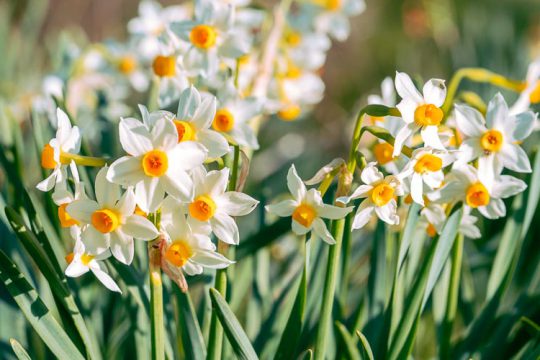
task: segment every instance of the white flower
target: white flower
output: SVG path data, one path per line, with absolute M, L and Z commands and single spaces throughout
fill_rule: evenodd
M 480 171 L 491 173 L 495 176 L 500 174 L 504 168 L 519 172 L 531 172 L 530 162 L 526 153 L 517 143 L 528 137 L 532 132 L 536 115 L 529 111 L 515 115 L 510 115 L 505 101 L 501 94 L 497 94 L 489 103 L 485 120 L 477 110 L 465 105 L 456 105 L 456 120 L 458 128 L 465 138 L 460 147 L 459 162 L 467 163 L 478 158 L 478 167 Z
M 243 193 L 234 191 L 226 191 L 229 174 L 229 169 L 225 168 L 218 171 L 216 170 L 208 172 L 202 167 L 192 172 L 194 187 L 194 195 L 188 206 L 189 220 L 199 226 L 197 223 L 205 223 L 210 225 L 212 230 L 218 239 L 226 243 L 235 245 L 239 243 L 239 231 L 236 223 L 233 217 L 247 215 L 257 206 L 258 201 Z
M 142 60 L 138 55 L 137 51 L 130 48 L 127 44 L 107 43 L 106 44 L 111 56 L 111 63 L 121 79 L 127 79 L 132 87 L 139 92 L 143 92 L 147 90 L 149 82 L 149 78 L 142 64 Z
M 110 249 L 114 257 L 126 264 L 131 264 L 134 253 L 133 238 L 144 240 L 150 240 L 157 237 L 158 232 L 154 225 L 145 217 L 134 214 L 135 208 L 135 197 L 130 187 L 124 194 L 120 196 L 120 186 L 110 183 L 106 177 L 108 168 L 104 167 L 97 174 L 95 187 L 96 201 L 85 199 L 74 200 L 66 209 L 70 216 L 79 222 L 83 228 L 81 238 L 87 252 L 93 255 L 100 255 Z
M 67 228 L 75 226 L 79 224 L 77 220 L 73 219 L 66 210 L 68 205 L 75 200 L 86 198 L 83 184 L 81 183 L 76 165 L 74 161 L 72 161 L 69 166 L 72 174 L 74 185 L 74 194 L 69 190 L 67 185 L 67 181 L 57 184 L 51 198 L 58 207 L 58 215 L 61 227 Z
M 492 175 L 475 169 L 472 165 L 455 163 L 451 171 L 447 176 L 445 183 L 447 184 L 432 196 L 432 200 L 442 203 L 447 203 L 455 201 L 461 201 L 468 207 L 479 210 L 482 215 L 490 219 L 496 219 L 505 215 L 506 211 L 505 205 L 502 199 L 513 196 L 523 191 L 527 186 L 523 181 L 514 177 L 507 175 L 502 175 L 494 179 Z
M 115 161 L 110 167 L 107 174 L 109 181 L 125 186 L 135 186 L 135 197 L 140 208 L 147 213 L 156 211 L 164 198 L 165 192 L 178 199 L 188 200 L 192 194 L 192 181 L 187 171 L 199 166 L 204 162 L 207 152 L 203 145 L 195 142 L 178 142 L 178 135 L 175 125 L 167 116 L 154 119 L 155 122 L 150 131 L 146 125 L 135 119 L 131 118 L 122 119 L 119 125 L 120 141 L 124 150 L 129 154 Z
M 314 24 L 315 28 L 318 32 L 327 33 L 337 40 L 342 41 L 346 40 L 350 33 L 350 26 L 349 17 L 358 15 L 365 10 L 365 4 L 364 0 L 314 0 L 313 2 L 319 6 L 319 11 L 314 20 Z
M 70 121 L 65 112 L 57 107 L 57 130 L 55 138 L 51 139 L 49 143 L 44 146 L 41 156 L 41 166 L 46 169 L 51 169 L 54 171 L 46 179 L 37 184 L 37 189 L 44 191 L 49 191 L 57 184 L 64 181 L 66 177 L 65 165 L 70 163 L 69 159 L 66 161 L 62 156 L 63 153 L 77 154 L 80 150 L 81 137 L 78 126 L 72 127 Z
M 353 207 L 340 207 L 324 204 L 320 192 L 316 189 L 307 190 L 306 187 L 298 175 L 294 166 L 292 164 L 287 176 L 287 184 L 293 199 L 286 200 L 276 204 L 266 206 L 266 210 L 281 217 L 292 216 L 292 231 L 298 235 L 303 235 L 310 231 L 312 231 L 324 241 L 330 244 L 335 244 L 335 240 L 324 223 L 323 218 L 328 219 L 340 219 L 344 217 L 353 210 Z
M 181 39 L 189 43 L 188 49 L 184 56 L 183 61 L 185 66 L 188 71 L 190 76 L 197 75 L 201 75 L 204 77 L 210 77 L 217 73 L 220 62 L 220 59 L 235 59 L 248 52 L 250 48 L 249 40 L 241 36 L 237 36 L 233 27 L 235 12 L 234 6 L 214 1 L 199 1 L 195 9 L 195 21 L 190 21 L 176 22 L 171 24 L 172 31 Z
M 422 94 L 417 90 L 409 76 L 404 73 L 396 72 L 395 84 L 397 92 L 403 100 L 396 106 L 400 111 L 405 124 L 399 131 L 396 137 L 394 147 L 394 157 L 399 154 L 405 141 L 416 131 L 421 130 L 421 136 L 426 146 L 436 149 L 446 150 L 439 137 L 438 127 L 444 116 L 443 112 L 440 108 L 443 104 L 446 97 L 446 88 L 444 84 L 444 80 L 436 79 L 432 79 L 425 83 Z
M 286 57 L 291 59 L 296 64 L 307 70 L 313 71 L 317 71 L 324 65 L 326 58 L 326 54 L 331 46 L 331 42 L 326 34 L 310 31 L 303 31 L 291 28 L 285 31 L 283 38 L 284 38 Z
M 359 229 L 365 226 L 369 221 L 375 212 L 380 219 L 391 225 L 398 225 L 400 220 L 397 214 L 397 203 L 395 197 L 403 195 L 403 191 L 401 183 L 397 177 L 392 175 L 384 177 L 382 173 L 378 170 L 375 163 L 369 163 L 363 170 L 361 174 L 361 179 L 364 184 L 359 186 L 349 197 L 342 197 L 337 200 L 346 204 L 351 200 L 359 198 L 365 198 L 358 208 L 353 221 L 352 229 Z
M 195 141 L 201 143 L 208 151 L 208 158 L 218 158 L 229 152 L 229 146 L 225 137 L 218 132 L 210 129 L 216 114 L 216 98 L 213 96 L 208 96 L 201 100 L 201 95 L 192 85 L 181 93 L 176 117 L 173 121 L 177 129 L 179 142 L 188 141 Z
M 218 94 L 218 108 L 215 114 L 212 124 L 213 129 L 223 134 L 234 142 L 241 146 L 248 147 L 256 151 L 259 147 L 258 141 L 253 130 L 249 124 L 249 121 L 261 113 L 262 103 L 255 97 L 242 98 L 235 89 L 233 84 L 229 80 Z
M 69 264 L 65 271 L 65 275 L 69 277 L 78 277 L 90 271 L 91 271 L 102 284 L 110 290 L 121 293 L 121 291 L 117 284 L 107 272 L 106 267 L 99 262 L 111 256 L 109 252 L 105 252 L 99 255 L 92 255 L 85 252 L 84 246 L 78 238 L 73 253 L 67 254 L 69 255 L 65 257 Z
M 540 103 L 540 58 L 538 58 L 529 65 L 526 77 L 526 85 L 525 89 L 521 92 L 519 97 L 510 110 L 510 114 L 515 115 L 526 111 L 530 109 L 531 104 L 536 104 Z
M 444 179 L 444 174 L 442 169 L 449 165 L 455 157 L 450 153 L 429 148 L 419 148 L 414 151 L 410 160 L 399 175 L 401 179 L 410 178 L 410 191 L 412 199 L 417 203 L 424 206 L 424 183 L 428 189 L 434 190 L 440 187 Z
M 187 286 L 183 276 L 183 271 L 189 275 L 196 275 L 203 273 L 203 267 L 214 269 L 222 269 L 227 267 L 234 262 L 217 253 L 215 247 L 207 233 L 195 231 L 186 220 L 185 214 L 179 213 L 174 213 L 172 221 L 164 225 L 168 238 L 160 244 L 161 250 L 162 268 L 178 285 L 183 291 L 187 290 Z

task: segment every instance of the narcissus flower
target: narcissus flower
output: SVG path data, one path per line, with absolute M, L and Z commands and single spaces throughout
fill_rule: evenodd
M 358 15 L 365 10 L 365 4 L 364 0 L 313 0 L 314 4 L 318 5 L 318 11 L 314 19 L 315 28 L 318 32 L 327 33 L 337 40 L 342 41 L 346 40 L 350 33 L 350 26 L 349 17 Z
M 403 190 L 401 182 L 398 177 L 392 175 L 384 177 L 382 173 L 377 168 L 375 163 L 369 163 L 363 170 L 361 174 L 361 179 L 364 184 L 359 186 L 349 197 L 342 197 L 337 200 L 345 204 L 354 199 L 365 198 L 358 208 L 353 221 L 352 229 L 359 229 L 365 226 L 372 217 L 374 212 L 383 221 L 391 225 L 398 225 L 400 220 L 397 214 L 397 206 L 396 197 L 403 195 Z
M 69 277 L 78 277 L 90 271 L 94 274 L 99 281 L 111 291 L 122 293 L 120 289 L 116 283 L 106 271 L 106 266 L 101 263 L 101 261 L 106 259 L 111 256 L 108 251 L 96 256 L 86 253 L 82 243 L 79 238 L 72 253 L 68 254 L 66 257 L 66 261 L 68 262 L 68 266 L 65 271 L 65 275 Z
M 65 156 L 61 156 L 68 153 L 77 154 L 80 149 L 81 137 L 79 129 L 76 125 L 72 127 L 69 119 L 64 111 L 57 107 L 56 117 L 57 115 L 57 130 L 55 138 L 51 139 L 49 143 L 44 146 L 41 156 L 41 166 L 46 169 L 50 169 L 54 171 L 44 180 L 37 184 L 37 189 L 44 191 L 50 191 L 56 184 L 65 180 L 66 176 L 65 165 L 69 164 L 70 160 Z
M 188 141 L 195 141 L 201 143 L 208 151 L 208 158 L 218 158 L 229 152 L 229 146 L 225 137 L 218 132 L 210 129 L 215 118 L 216 112 L 216 98 L 210 95 L 202 98 L 197 90 L 192 85 L 181 93 L 176 117 L 173 121 L 177 129 L 179 142 Z
M 194 187 L 194 195 L 188 206 L 189 221 L 197 223 L 206 223 L 210 225 L 212 230 L 218 239 L 226 243 L 235 245 L 239 243 L 239 233 L 237 225 L 233 217 L 247 215 L 257 206 L 258 201 L 244 193 L 233 191 L 226 191 L 229 174 L 229 169 L 216 170 L 208 172 L 202 167 L 192 172 Z
M 120 141 L 124 150 L 129 154 L 115 161 L 110 167 L 107 174 L 109 181 L 125 186 L 134 186 L 137 204 L 143 211 L 147 213 L 156 211 L 167 193 L 178 199 L 188 200 L 192 194 L 192 179 L 186 172 L 201 165 L 206 158 L 207 152 L 203 145 L 195 142 L 178 142 L 178 133 L 172 120 L 166 117 L 155 119 L 155 123 L 151 129 L 136 119 L 130 118 L 122 119 L 119 125 Z
M 184 214 L 180 213 L 175 213 L 171 222 L 164 225 L 165 230 L 168 237 L 160 243 L 162 268 L 183 291 L 187 290 L 187 285 L 183 276 L 183 271 L 189 275 L 196 275 L 203 273 L 203 267 L 214 269 L 222 269 L 227 267 L 234 262 L 215 251 L 216 249 L 210 238 L 208 233 L 194 231 L 195 229 L 187 222 Z
M 305 185 L 297 173 L 294 165 L 291 165 L 287 177 L 287 182 L 288 188 L 294 199 L 288 199 L 276 204 L 266 206 L 266 210 L 281 217 L 292 216 L 292 231 L 298 235 L 303 235 L 312 231 L 324 241 L 330 244 L 334 244 L 335 240 L 329 232 L 323 219 L 330 219 L 334 220 L 343 218 L 354 209 L 352 207 L 340 207 L 324 204 L 320 192 L 316 189 L 311 189 L 307 190 Z
M 410 160 L 399 175 L 401 179 L 410 178 L 410 192 L 413 200 L 424 207 L 424 185 L 433 190 L 439 188 L 442 184 L 444 177 L 443 169 L 453 161 L 454 156 L 448 152 L 426 148 L 419 148 L 414 151 Z
M 58 207 L 58 216 L 61 227 L 67 228 L 79 225 L 78 221 L 70 216 L 66 209 L 69 204 L 75 200 L 86 198 L 83 185 L 80 181 L 79 175 L 76 164 L 73 160 L 69 165 L 74 184 L 74 192 L 72 193 L 68 188 L 67 181 L 57 184 L 51 198 Z
M 396 107 L 400 110 L 405 125 L 398 132 L 395 140 L 394 149 L 394 156 L 400 154 L 404 142 L 416 131 L 420 130 L 422 139 L 426 146 L 436 149 L 446 150 L 439 137 L 438 128 L 444 116 L 441 106 L 442 106 L 446 97 L 446 88 L 443 80 L 437 79 L 432 79 L 425 83 L 422 94 L 417 90 L 410 77 L 404 73 L 396 72 L 395 83 L 396 89 L 402 100 Z
M 518 144 L 530 135 L 533 130 L 536 115 L 530 111 L 514 115 L 510 115 L 505 101 L 501 94 L 497 94 L 489 103 L 485 121 L 481 113 L 475 109 L 464 105 L 456 105 L 456 120 L 459 131 L 466 137 L 460 147 L 459 162 L 467 163 L 478 158 L 478 170 L 491 173 L 495 176 L 500 174 L 504 168 L 519 172 L 531 172 L 530 162 L 526 153 Z
M 531 62 L 528 68 L 526 79 L 526 84 L 518 99 L 510 109 L 510 114 L 516 114 L 524 112 L 528 110 L 531 105 L 535 105 L 540 103 L 540 58 L 537 58 L 535 61 Z
M 122 196 L 120 192 L 120 186 L 110 183 L 106 177 L 108 168 L 104 167 L 98 173 L 96 177 L 96 201 L 88 199 L 81 199 L 73 201 L 66 209 L 69 215 L 79 222 L 83 228 L 81 236 L 86 252 L 93 255 L 100 255 L 110 249 L 114 257 L 126 264 L 130 264 L 133 258 L 134 250 L 133 239 L 150 240 L 157 237 L 158 232 L 154 225 L 145 217 L 135 214 L 135 197 L 130 187 Z
M 502 199 L 513 196 L 525 190 L 527 186 L 523 181 L 514 177 L 507 175 L 503 175 L 493 178 L 492 174 L 488 174 L 477 169 L 470 165 L 456 163 L 451 171 L 445 180 L 446 185 L 433 195 L 432 199 L 440 203 L 449 203 L 458 201 L 462 201 L 466 207 L 477 209 L 485 217 L 491 219 L 496 219 L 505 215 L 506 211 L 505 205 Z

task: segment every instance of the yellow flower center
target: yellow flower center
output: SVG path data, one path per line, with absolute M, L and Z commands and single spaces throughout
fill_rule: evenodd
M 43 149 L 41 155 L 41 166 L 46 169 L 55 169 L 57 165 L 56 161 L 54 159 L 54 149 L 48 144 L 46 144 Z
M 189 122 L 181 120 L 176 120 L 175 118 L 174 123 L 175 124 L 178 134 L 178 142 L 195 140 L 196 131 L 192 124 Z
M 416 108 L 414 115 L 414 120 L 417 125 L 422 126 L 439 125 L 443 118 L 443 111 L 439 108 L 434 105 L 430 104 L 425 104 Z
M 369 118 L 374 126 L 375 125 L 378 123 L 380 123 L 384 122 L 384 117 L 380 116 L 369 116 Z
M 66 210 L 66 207 L 70 204 L 68 203 L 63 203 L 65 204 L 61 204 L 58 208 L 58 215 L 60 222 L 61 226 L 65 228 L 80 224 L 79 223 L 79 222 L 70 216 Z
M 174 56 L 166 56 L 158 55 L 154 60 L 152 65 L 154 73 L 160 77 L 173 77 L 176 73 L 176 60 Z
M 335 11 L 341 8 L 341 0 L 326 0 L 326 8 L 331 11 Z
M 430 223 L 428 223 L 426 230 L 427 235 L 432 238 L 436 236 L 437 234 L 436 228 Z
M 82 255 L 81 256 L 81 262 L 86 266 L 94 259 L 94 255 L 84 254 Z
M 295 79 L 299 78 L 302 74 L 302 70 L 297 66 L 291 63 L 290 62 L 284 75 L 285 78 L 291 79 Z
M 482 136 L 480 140 L 481 147 L 487 152 L 496 152 L 500 150 L 503 144 L 503 136 L 501 132 L 497 130 L 492 129 L 485 132 Z
M 155 177 L 159 177 L 166 173 L 168 166 L 168 158 L 166 153 L 160 150 L 151 150 L 144 155 L 142 159 L 142 166 L 144 173 L 148 176 Z
M 216 205 L 212 198 L 206 195 L 201 195 L 196 198 L 189 206 L 189 211 L 191 216 L 196 219 L 200 221 L 207 221 L 213 217 L 215 213 L 216 209 Z
M 74 256 L 74 254 L 75 253 L 71 252 L 69 253 L 65 256 L 65 260 L 67 264 L 71 264 L 72 260 L 73 262 Z
M 381 207 L 385 205 L 393 199 L 395 190 L 391 186 L 386 183 L 382 183 L 374 187 L 371 193 L 371 198 L 373 202 L 376 206 Z
M 216 113 L 212 125 L 215 130 L 222 132 L 227 132 L 231 130 L 234 126 L 235 121 L 232 113 L 226 109 L 219 109 Z
M 529 99 L 532 104 L 535 104 L 540 103 L 540 81 L 537 81 L 535 87 L 529 96 Z
M 473 208 L 481 207 L 482 206 L 486 206 L 490 201 L 490 196 L 485 186 L 482 183 L 478 182 L 477 183 L 470 185 L 467 190 L 466 197 L 466 201 L 467 205 Z
M 147 213 L 142 210 L 137 204 L 136 207 L 134 211 L 134 214 L 142 216 L 146 218 L 147 217 Z
M 302 203 L 295 209 L 292 215 L 292 219 L 294 220 L 306 228 L 310 227 L 317 214 L 314 208 L 308 204 Z
M 212 47 L 215 45 L 217 37 L 217 32 L 214 27 L 206 25 L 198 25 L 193 27 L 190 33 L 189 37 L 192 44 L 197 47 L 203 49 L 207 49 Z
M 374 146 L 373 151 L 374 155 L 376 159 L 379 164 L 384 165 L 392 161 L 393 159 L 393 153 L 394 147 L 391 145 L 385 142 L 386 143 L 378 143 Z
M 193 255 L 193 251 L 189 244 L 182 240 L 177 240 L 169 246 L 164 255 L 165 259 L 169 262 L 178 267 L 184 266 L 187 262 Z
M 427 172 L 433 172 L 441 170 L 442 166 L 442 159 L 434 155 L 430 154 L 423 154 L 417 161 L 414 167 L 414 171 L 421 174 Z
M 291 47 L 295 47 L 299 45 L 302 39 L 302 37 L 300 33 L 295 31 L 289 31 L 285 36 L 285 43 Z
M 277 114 L 279 118 L 285 121 L 293 121 L 297 119 L 300 115 L 301 113 L 301 109 L 299 105 L 291 103 L 287 104 L 286 104 L 283 108 L 279 110 Z
M 118 63 L 118 68 L 120 72 L 127 75 L 132 73 L 135 70 L 136 66 L 136 61 L 134 57 L 130 56 L 123 56 Z
M 96 229 L 102 233 L 109 233 L 115 230 L 120 224 L 120 218 L 118 214 L 114 211 L 109 209 L 102 209 L 94 212 L 91 216 L 91 223 Z

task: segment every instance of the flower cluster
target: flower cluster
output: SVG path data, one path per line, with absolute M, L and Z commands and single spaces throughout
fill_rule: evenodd
M 283 3 L 273 10 L 251 7 L 249 1 L 198 0 L 190 4 L 162 8 L 156 1 L 142 0 L 139 7 L 139 15 L 128 23 L 129 39 L 124 43 L 109 41 L 80 49 L 74 44 L 66 50 L 65 59 L 72 69 L 68 76 L 57 73 L 48 77 L 44 84 L 45 96 L 42 107 L 57 130 L 56 136 L 42 149 L 42 168 L 52 170 L 51 174 L 36 186 L 40 191 L 51 191 L 61 226 L 68 229 L 74 241 L 73 251 L 66 256 L 68 276 L 79 276 L 91 270 L 106 287 L 114 291 L 121 290 L 108 273 L 104 260 L 111 257 L 128 266 L 134 261 L 135 241 L 148 241 L 150 250 L 159 252 L 159 265 L 184 291 L 188 287 L 184 275 L 199 275 L 204 268 L 223 269 L 233 262 L 217 251 L 216 240 L 236 246 L 241 238 L 234 218 L 249 214 L 259 202 L 239 191 L 247 174 L 239 168 L 250 166 L 247 157 L 240 163 L 240 154 L 259 149 L 257 130 L 261 120 L 274 116 L 289 121 L 300 118 L 323 97 L 324 85 L 319 75 L 333 38 L 342 42 L 349 34 L 349 16 L 360 14 L 364 8 L 363 0 L 331 1 L 312 1 L 293 5 L 294 11 L 288 12 Z M 307 191 L 293 169 L 290 187 L 297 197 L 294 204 L 275 209 L 282 214 L 292 212 L 295 232 L 305 233 L 312 228 L 330 244 L 333 240 L 321 218 L 338 219 L 353 209 L 323 205 L 320 194 L 313 190 Z M 102 157 L 91 157 L 89 152 L 99 147 L 107 140 L 114 152 Z M 138 105 L 140 116 L 132 108 L 143 98 L 148 99 L 146 106 Z

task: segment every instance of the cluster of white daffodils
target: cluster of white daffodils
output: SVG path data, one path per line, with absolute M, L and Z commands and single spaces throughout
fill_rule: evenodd
M 390 142 L 380 139 L 376 139 L 365 154 L 371 153 L 376 161 L 366 164 L 360 172 L 360 183 L 350 196 L 340 195 L 335 202 L 341 206 L 357 199 L 361 199 L 352 220 L 351 230 L 363 228 L 375 217 L 390 225 L 400 225 L 400 208 L 407 207 L 413 202 L 421 206 L 419 225 L 425 228 L 428 235 L 432 237 L 440 233 L 450 211 L 459 203 L 463 204 L 464 210 L 459 231 L 468 238 L 479 238 L 481 234 L 476 224 L 478 217 L 474 215 L 475 210 L 488 219 L 496 219 L 505 216 L 506 210 L 503 200 L 525 190 L 526 183 L 515 176 L 502 172 L 526 173 L 531 172 L 530 161 L 525 151 L 520 146 L 533 131 L 538 116 L 525 106 L 524 111 L 516 113 L 515 109 L 522 106 L 524 96 L 535 98 L 530 82 L 535 68 L 533 64 L 528 76 L 528 83 L 513 109 L 509 109 L 501 94 L 496 94 L 488 104 L 485 116 L 478 110 L 466 104 L 456 104 L 447 115 L 442 108 L 446 98 L 445 82 L 437 78 L 426 81 L 421 94 L 407 74 L 396 72 L 395 83 L 388 77 L 382 84 L 382 96 L 369 96 L 368 102 L 394 108 L 390 117 L 369 117 L 369 126 L 377 126 L 395 138 Z M 300 235 L 312 229 L 324 240 L 331 243 L 332 238 L 320 218 L 335 219 L 344 218 L 353 208 L 329 208 L 321 203 L 320 194 L 313 189 L 306 193 L 305 187 L 292 167 L 287 180 L 293 199 L 269 206 L 267 210 L 281 216 L 293 216 L 293 230 Z M 396 105 L 396 93 L 401 98 Z

